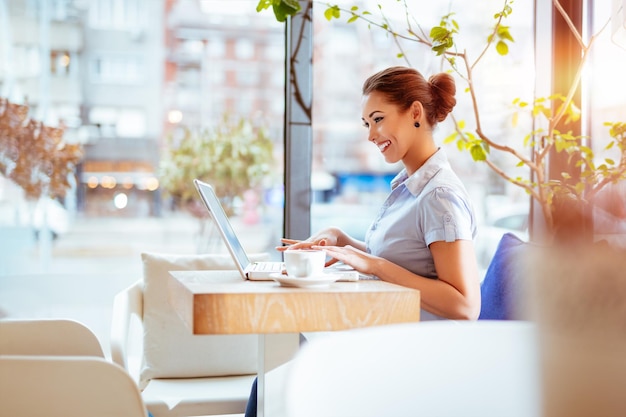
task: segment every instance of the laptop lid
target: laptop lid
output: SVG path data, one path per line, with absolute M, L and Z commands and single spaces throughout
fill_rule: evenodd
M 194 183 L 205 205 L 213 219 L 233 259 L 243 278 L 246 279 L 246 270 L 251 263 L 242 245 L 236 235 L 220 202 L 215 193 L 213 187 L 209 184 L 194 178 Z

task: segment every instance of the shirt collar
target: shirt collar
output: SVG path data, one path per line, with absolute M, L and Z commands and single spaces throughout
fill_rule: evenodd
M 446 154 L 439 148 L 415 173 L 408 177 L 408 176 L 405 168 L 391 181 L 391 188 L 394 189 L 399 185 L 404 184 L 410 193 L 415 196 L 419 195 L 429 181 L 444 167 L 449 167 L 449 163 Z

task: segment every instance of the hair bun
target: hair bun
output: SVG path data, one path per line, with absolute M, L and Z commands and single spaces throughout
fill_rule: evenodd
M 448 73 L 440 73 L 432 75 L 428 80 L 431 88 L 431 92 L 433 99 L 433 118 L 438 122 L 443 121 L 452 110 L 456 104 L 456 100 L 455 96 L 456 92 L 456 87 L 454 77 Z

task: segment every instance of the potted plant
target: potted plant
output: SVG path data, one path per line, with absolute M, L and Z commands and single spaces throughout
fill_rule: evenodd
M 166 148 L 162 155 L 160 163 L 160 184 L 165 193 L 172 197 L 177 205 L 186 209 L 196 217 L 203 218 L 208 214 L 199 201 L 193 182 L 194 178 L 212 184 L 228 216 L 235 215 L 237 200 L 243 197 L 245 192 L 259 187 L 271 171 L 274 163 L 273 145 L 266 128 L 253 126 L 251 122 L 242 118 L 237 120 L 225 114 L 222 121 L 213 128 L 201 128 L 195 129 L 183 127 L 167 138 Z
M 550 241 L 562 229 L 571 225 L 560 214 L 557 222 L 553 213 L 563 206 L 586 210 L 593 205 L 598 193 L 607 186 L 626 179 L 626 121 L 606 121 L 608 140 L 604 149 L 617 149 L 620 157 L 600 161 L 591 149 L 582 144 L 582 135 L 574 133 L 571 127 L 580 117 L 580 106 L 576 101 L 576 90 L 580 88 L 582 71 L 598 33 L 585 43 L 558 0 L 551 1 L 567 24 L 579 45 L 582 55 L 573 80 L 567 91 L 530 99 L 515 97 L 511 101 L 517 113 L 526 112 L 534 119 L 533 130 L 525 133 L 514 146 L 502 143 L 482 128 L 482 116 L 477 98 L 479 94 L 473 75 L 488 51 L 493 48 L 500 55 L 507 55 L 514 39 L 505 23 L 512 10 L 512 0 L 503 0 L 503 7 L 495 12 L 493 27 L 485 37 L 485 43 L 477 57 L 473 58 L 455 39 L 461 29 L 452 12 L 443 16 L 438 24 L 427 30 L 421 27 L 417 16 L 411 16 L 405 1 L 406 27 L 396 30 L 385 16 L 382 3 L 378 5 L 380 18 L 356 5 L 348 8 L 326 3 L 324 15 L 328 20 L 346 18 L 348 23 L 363 21 L 371 28 L 385 31 L 397 41 L 398 56 L 411 66 L 400 39 L 424 46 L 442 59 L 450 71 L 456 73 L 463 83 L 472 103 L 473 114 L 470 120 L 458 119 L 453 112 L 454 131 L 446 138 L 445 143 L 455 143 L 460 150 L 469 152 L 474 161 L 485 163 L 498 175 L 507 181 L 525 190 L 539 207 L 543 221 L 543 235 L 541 240 Z M 272 6 L 278 21 L 283 21 L 286 15 L 294 15 L 301 10 L 297 2 L 282 0 L 259 0 L 257 12 Z M 548 174 L 549 155 L 555 152 L 565 156 L 572 170 L 555 177 Z M 498 162 L 504 153 L 518 162 L 514 171 L 504 167 Z M 517 174 L 522 167 L 527 168 L 528 176 Z M 517 117 L 512 113 L 512 121 Z

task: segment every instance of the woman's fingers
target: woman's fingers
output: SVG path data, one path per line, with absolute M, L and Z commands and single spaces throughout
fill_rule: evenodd
M 335 258 L 331 258 L 327 263 L 326 261 L 325 267 L 327 267 L 331 266 L 339 261 Z

